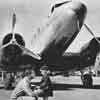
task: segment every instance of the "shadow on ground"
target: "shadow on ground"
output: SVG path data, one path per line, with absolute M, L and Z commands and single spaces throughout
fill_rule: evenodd
M 75 90 L 73 89 L 78 88 L 82 89 L 80 88 L 85 89 L 100 89 L 100 85 L 95 85 L 90 88 L 86 88 L 82 86 L 84 85 L 76 84 L 53 84 L 53 89 L 56 90 Z

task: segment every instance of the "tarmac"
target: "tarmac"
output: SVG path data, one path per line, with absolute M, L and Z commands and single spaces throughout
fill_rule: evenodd
M 94 86 L 91 88 L 83 88 L 81 81 L 80 76 L 73 76 L 67 77 L 59 76 L 55 76 L 57 77 L 52 77 L 51 79 L 54 84 L 53 83 L 54 89 L 54 93 L 53 97 L 49 97 L 49 99 L 47 100 L 100 100 L 100 77 L 95 77 L 93 78 L 94 82 L 93 81 Z M 10 100 L 10 97 L 12 90 L 7 90 L 3 89 L 2 85 L 0 91 L 0 100 Z M 30 97 L 26 97 L 26 99 L 24 96 L 24 100 L 34 100 L 34 99 Z M 38 82 L 40 78 L 37 78 L 37 80 Z M 37 99 L 40 100 L 42 100 L 42 98 Z

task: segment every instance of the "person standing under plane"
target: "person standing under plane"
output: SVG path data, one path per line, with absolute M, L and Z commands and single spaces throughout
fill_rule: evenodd
M 37 98 L 37 94 L 35 93 L 33 93 L 35 92 L 31 90 L 31 85 L 30 87 L 31 81 L 34 77 L 35 79 L 35 73 L 32 69 L 32 71 L 27 70 L 25 73 L 25 77 L 19 82 L 13 91 L 11 95 L 11 100 L 16 100 L 23 96 L 30 96 L 34 98 L 34 100 L 38 99 Z

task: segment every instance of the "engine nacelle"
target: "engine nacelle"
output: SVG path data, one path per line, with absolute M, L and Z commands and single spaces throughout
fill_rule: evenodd
M 23 38 L 20 34 L 16 33 L 15 34 L 10 33 L 8 34 L 4 37 L 4 38 L 2 42 L 2 48 L 1 46 L 2 49 L 1 50 L 2 54 L 1 52 L 2 55 L 0 60 L 1 62 L 2 63 L 7 65 L 10 64 L 10 65 L 13 64 L 15 65 L 16 63 L 17 65 L 20 60 L 21 54 L 22 56 L 23 51 L 19 46 L 19 45 L 24 47 L 25 46 L 25 42 Z M 13 40 L 13 36 L 14 34 L 14 39 Z

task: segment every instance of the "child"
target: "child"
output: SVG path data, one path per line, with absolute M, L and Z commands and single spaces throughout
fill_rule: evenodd
M 42 75 L 43 76 L 41 80 L 40 85 L 38 88 L 39 92 L 40 92 L 39 96 L 44 98 L 42 99 L 44 100 L 48 100 L 48 96 L 53 96 L 53 90 L 51 81 L 49 77 L 50 72 L 48 66 L 42 66 L 40 69 L 40 71 Z

